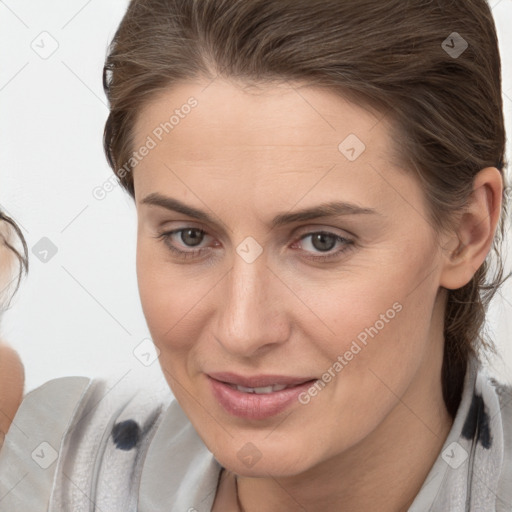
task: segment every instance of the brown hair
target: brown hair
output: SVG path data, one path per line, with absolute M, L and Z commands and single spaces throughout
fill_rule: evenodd
M 1 267 L 0 282 L 0 314 L 9 307 L 11 299 L 17 291 L 24 273 L 27 273 L 29 268 L 28 249 L 24 236 L 15 221 L 0 210 L 0 263 Z M 16 259 L 18 263 L 18 271 L 13 278 L 13 264 Z M 22 245 L 22 252 L 17 248 L 15 242 L 16 238 Z M 5 301 L 5 297 L 9 297 L 9 302 Z M 14 287 L 11 284 L 16 283 Z
M 110 105 L 110 113 L 105 127 L 104 146 L 109 163 L 127 191 L 134 197 L 132 166 L 125 167 L 134 151 L 132 129 L 143 106 L 160 92 L 183 80 L 221 76 L 251 84 L 289 80 L 331 89 L 361 105 L 373 108 L 393 120 L 396 160 L 402 168 L 411 169 L 422 182 L 429 205 L 430 220 L 437 233 L 447 228 L 468 202 L 475 175 L 485 167 L 498 167 L 504 179 L 506 139 L 501 90 L 501 64 L 495 24 L 486 0 L 226 0 L 132 0 L 112 42 L 104 70 L 104 86 Z M 442 378 L 443 395 L 448 410 L 453 417 L 459 404 L 468 357 L 486 349 L 497 355 L 495 345 L 482 333 L 488 304 L 503 281 L 501 250 L 507 206 L 504 192 L 502 212 L 493 245 L 496 271 L 493 280 L 488 277 L 488 259 L 465 287 L 449 291 L 445 317 L 445 339 Z M 449 51 L 456 42 L 469 45 L 460 56 Z

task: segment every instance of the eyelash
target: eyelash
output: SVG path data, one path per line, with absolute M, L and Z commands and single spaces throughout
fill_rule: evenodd
M 169 241 L 172 235 L 188 230 L 193 229 L 203 235 L 207 234 L 203 229 L 188 227 L 171 231 L 159 233 L 155 238 L 163 241 L 168 249 L 179 257 L 186 259 L 199 257 L 207 248 L 201 248 L 197 250 L 187 251 L 183 251 L 171 245 Z M 323 262 L 331 260 L 339 256 L 349 250 L 353 248 L 354 243 L 353 241 L 327 231 L 320 230 L 307 233 L 301 236 L 294 244 L 306 238 L 316 234 L 323 234 L 333 236 L 336 240 L 343 243 L 344 247 L 336 252 L 321 256 L 306 256 L 306 259 Z

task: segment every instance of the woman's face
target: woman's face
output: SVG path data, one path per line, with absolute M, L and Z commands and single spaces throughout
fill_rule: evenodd
M 325 90 L 281 84 L 251 90 L 217 78 L 210 82 L 182 83 L 153 101 L 142 111 L 135 128 L 134 148 L 140 154 L 134 172 L 138 227 L 137 270 L 142 306 L 154 342 L 160 351 L 160 364 L 174 395 L 205 443 L 223 466 L 243 475 L 291 475 L 300 473 L 357 445 L 397 414 L 397 404 L 406 397 L 425 407 L 434 382 L 440 383 L 440 374 L 429 370 L 442 362 L 443 294 L 439 294 L 442 251 L 429 224 L 424 193 L 412 175 L 391 164 L 392 137 L 387 121 Z M 239 377 L 277 376 L 312 382 L 295 389 L 254 394 L 238 391 L 208 376 L 227 371 Z M 321 216 L 297 214 L 333 203 L 342 203 Z M 173 209 L 176 204 L 200 212 L 200 216 Z

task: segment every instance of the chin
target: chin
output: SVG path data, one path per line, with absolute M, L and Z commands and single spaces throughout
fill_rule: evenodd
M 266 449 L 258 450 L 252 443 L 248 442 L 239 449 L 235 453 L 227 455 L 225 450 L 221 450 L 221 455 L 215 454 L 215 457 L 221 465 L 237 475 L 254 478 L 271 476 L 276 478 L 283 477 L 291 477 L 306 472 L 311 468 L 313 464 L 311 460 L 298 460 L 293 455 L 293 450 L 282 445 L 283 451 Z M 270 453 L 265 455 L 266 450 Z

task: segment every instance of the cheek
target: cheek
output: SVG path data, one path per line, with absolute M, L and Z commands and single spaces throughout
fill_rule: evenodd
M 154 244 L 142 242 L 137 247 L 137 278 L 141 304 L 146 321 L 154 342 L 163 353 L 170 349 L 176 351 L 188 349 L 193 345 L 193 340 L 198 338 L 198 334 L 201 327 L 202 307 L 209 290 L 215 285 L 215 280 L 211 283 L 207 280 L 194 278 L 192 266 L 180 265 L 167 261 L 164 251 Z
M 406 326 L 409 322 L 408 307 L 400 293 L 386 291 L 381 288 L 377 289 L 370 288 L 362 293 L 361 286 L 352 293 L 350 286 L 344 286 L 342 295 L 334 289 L 332 294 L 328 294 L 329 300 L 318 302 L 316 306 L 324 325 L 321 329 L 319 320 L 309 327 L 308 337 L 319 340 L 319 329 L 326 334 L 324 340 L 331 340 L 327 344 L 323 343 L 328 360 L 333 363 L 341 358 L 341 364 L 345 367 L 344 372 L 352 367 L 356 373 L 363 367 L 370 365 L 376 360 L 381 362 L 384 352 L 386 359 L 392 357 L 392 353 L 400 349 L 404 342 L 404 335 L 407 330 Z
M 197 338 L 197 333 L 190 330 L 193 325 L 188 319 L 187 314 L 191 308 L 190 287 L 180 278 L 178 272 L 170 273 L 171 266 L 161 257 L 156 256 L 154 247 L 147 250 L 142 246 L 137 250 L 137 277 L 141 303 L 146 322 L 153 341 L 160 352 L 158 361 L 164 377 L 175 397 L 182 403 L 186 398 L 187 393 L 182 397 L 183 387 L 186 381 L 185 376 L 187 356 L 193 344 L 193 340 Z M 197 303 L 197 295 L 193 296 Z
M 168 276 L 168 268 L 159 256 L 159 250 L 150 244 L 139 240 L 137 248 L 137 277 L 140 299 L 145 318 L 155 344 L 160 345 L 160 341 L 167 331 L 175 324 L 180 313 L 179 309 L 182 302 L 176 300 L 183 292 L 181 284 L 175 281 L 171 283 Z
M 373 272 L 355 272 L 337 280 L 323 283 L 321 289 L 311 285 L 303 285 L 301 296 L 305 297 L 304 301 L 311 309 L 302 318 L 302 326 L 306 328 L 308 339 L 324 340 L 319 346 L 323 345 L 325 354 L 333 363 L 340 354 L 348 361 L 355 361 L 348 366 L 358 367 L 376 364 L 383 367 L 404 363 L 404 359 L 419 357 L 428 339 L 433 306 L 437 291 L 436 274 L 428 275 L 432 265 L 418 259 L 402 257 L 403 261 L 397 262 L 396 258 L 390 258 L 389 264 L 382 264 Z M 305 323 L 305 318 L 311 319 Z

